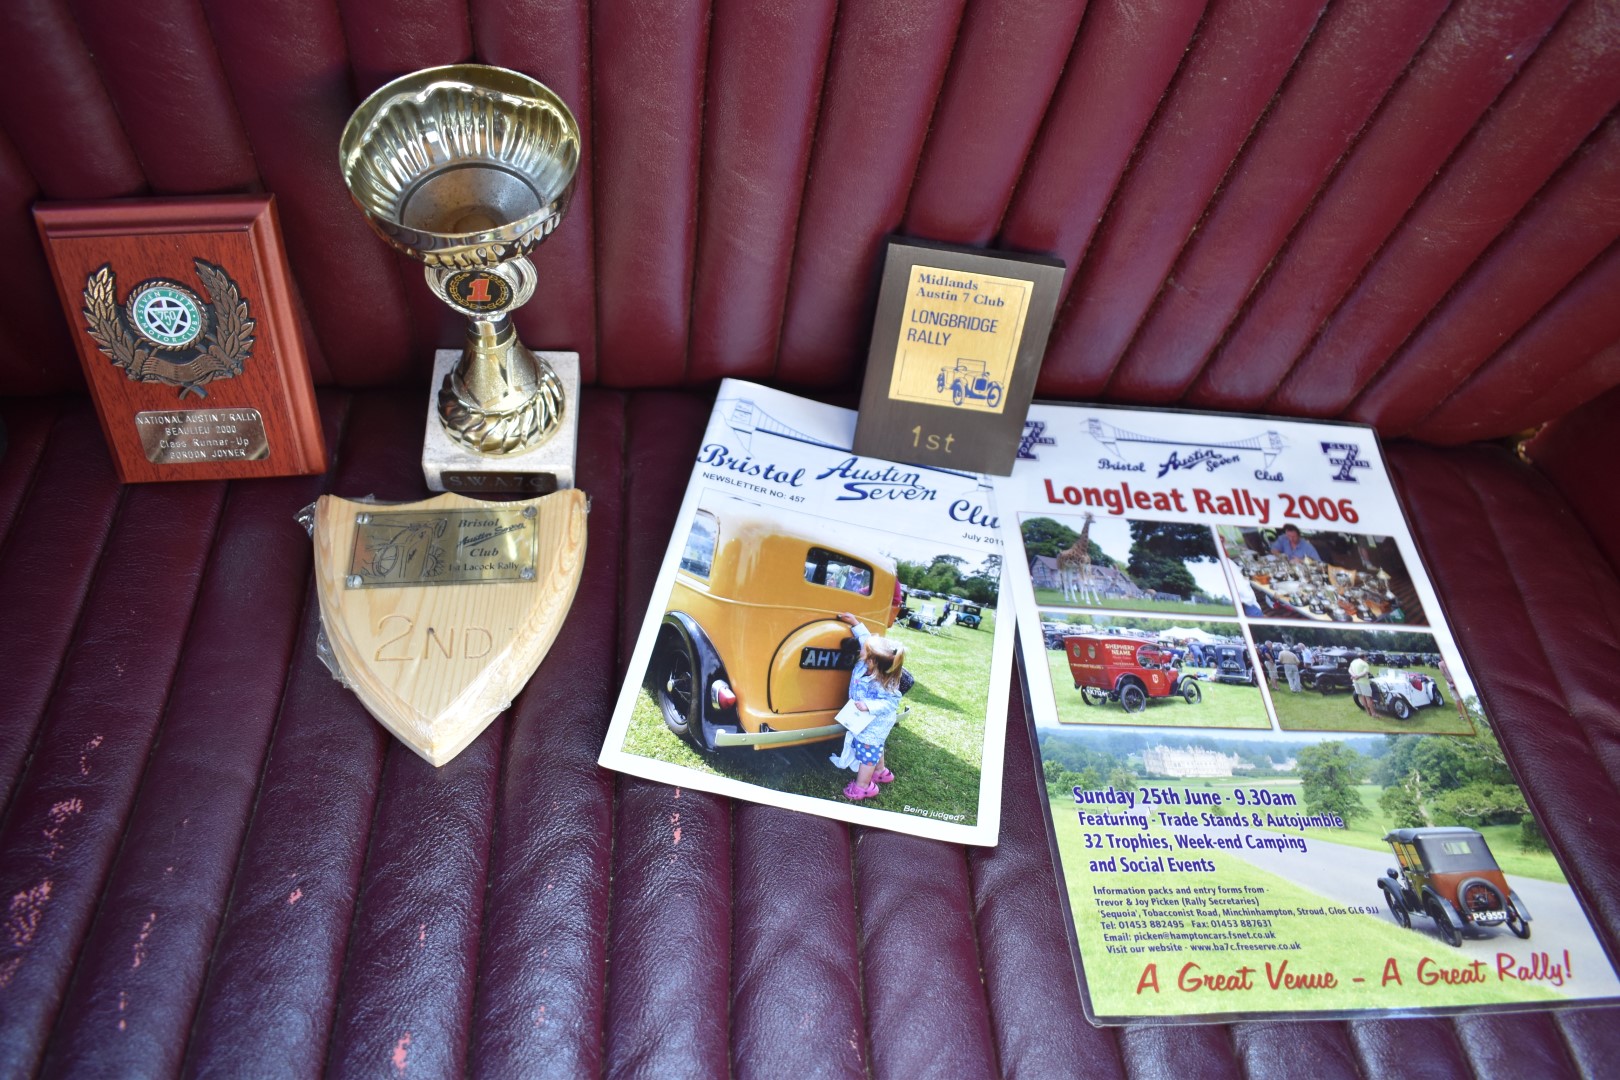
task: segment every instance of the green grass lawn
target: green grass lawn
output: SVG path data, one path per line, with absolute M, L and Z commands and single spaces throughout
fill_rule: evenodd
M 1235 608 L 1232 604 L 1212 604 L 1112 597 L 1106 598 L 1100 603 L 1075 604 L 1064 599 L 1062 589 L 1035 588 L 1036 602 L 1042 606 L 1070 608 L 1082 606 L 1097 609 L 1138 611 L 1169 614 L 1172 618 L 1196 614 L 1237 615 Z
M 1433 935 L 1397 927 L 1383 914 L 1273 915 L 1276 943 L 1232 942 L 1229 951 L 1191 951 L 1183 941 L 1178 951 L 1113 953 L 1106 946 L 1145 947 L 1103 940 L 1102 915 L 1093 886 L 1178 889 L 1206 885 L 1258 888 L 1261 908 L 1322 907 L 1327 901 L 1311 891 L 1219 850 L 1193 853 L 1216 863 L 1217 872 L 1176 874 L 1091 871 L 1091 861 L 1114 852 L 1084 848 L 1083 833 L 1143 836 L 1137 829 L 1081 829 L 1074 821 L 1075 807 L 1065 800 L 1052 800 L 1060 856 L 1094 1009 L 1104 1016 L 1139 1014 L 1168 1016 L 1309 1009 L 1412 1008 L 1562 999 L 1546 986 L 1523 984 L 1422 985 L 1415 977 L 1419 961 L 1427 956 L 1444 964 L 1455 962 Z M 1197 963 L 1202 974 L 1232 973 L 1242 965 L 1254 969 L 1252 990 L 1187 992 L 1177 988 L 1177 975 L 1188 961 Z M 1339 985 L 1330 991 L 1273 990 L 1267 981 L 1265 964 L 1287 960 L 1290 973 L 1335 972 Z M 1160 992 L 1135 992 L 1148 963 L 1157 963 Z M 1386 962 L 1394 959 L 1404 981 L 1381 985 Z M 1133 904 L 1127 917 L 1151 917 Z M 1297 941 L 1298 951 L 1280 948 Z
M 995 619 L 987 609 L 980 630 L 951 626 L 934 635 L 898 626 L 887 632 L 907 647 L 907 666 L 917 681 L 902 703 L 908 708 L 886 742 L 886 762 L 897 778 L 878 797 L 861 804 L 901 812 L 907 807 L 959 823 L 976 825 Z M 708 755 L 669 731 L 650 695 L 643 689 L 636 699 L 623 747 L 625 752 L 785 792 L 842 802 L 841 790 L 855 775 L 835 768 L 827 758 L 841 748 L 841 740 L 783 749 L 732 748 Z
M 1265 729 L 1271 727 L 1258 688 L 1200 681 L 1202 701 L 1190 705 L 1178 696 L 1151 699 L 1141 713 L 1127 713 L 1116 701 L 1093 706 L 1086 705 L 1080 692 L 1075 690 L 1065 651 L 1046 650 L 1059 722 L 1078 724 L 1147 726 L 1186 728 L 1232 728 Z M 1187 668 L 1188 673 L 1212 673 L 1213 669 Z
M 1402 734 L 1411 733 L 1473 735 L 1473 724 L 1459 716 L 1445 680 L 1437 668 L 1418 666 L 1400 670 L 1424 674 L 1435 680 L 1446 702 L 1442 705 L 1417 709 L 1409 721 L 1382 714 L 1371 719 L 1356 706 L 1350 693 L 1338 691 L 1325 695 L 1312 690 L 1303 690 L 1296 694 L 1288 690 L 1286 680 L 1279 668 L 1278 688 L 1271 693 L 1280 726 L 1285 730 L 1368 732 Z M 1375 677 L 1383 669 L 1374 669 Z
M 1480 830 L 1504 874 L 1558 882 L 1568 881 L 1551 852 L 1523 850 L 1520 846 L 1518 825 L 1483 826 Z M 1319 838 L 1371 850 L 1386 852 L 1390 850 L 1382 838 L 1394 825 L 1386 819 L 1379 802 L 1383 788 L 1365 783 L 1356 789 L 1369 814 L 1347 823 L 1347 828 L 1273 829 L 1269 831 Z M 1221 778 L 1178 781 L 1188 787 L 1214 790 L 1222 794 L 1227 806 L 1235 806 L 1234 789 L 1261 788 L 1278 793 L 1292 793 L 1302 805 L 1282 808 L 1286 812 L 1308 813 L 1303 806 L 1299 781 L 1291 779 L 1264 779 L 1251 781 Z

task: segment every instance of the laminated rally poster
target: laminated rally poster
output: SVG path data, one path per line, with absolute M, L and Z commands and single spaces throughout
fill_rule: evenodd
M 1620 989 L 1614 970 L 1509 770 L 1414 545 L 1370 427 L 1144 410 L 1035 405 L 1015 469 L 996 491 L 1029 699 L 1088 1016 L 1096 1023 L 1528 1007 L 1614 998 Z
M 1013 664 L 1013 621 L 998 610 L 1002 557 L 985 476 L 893 463 L 850 453 L 856 414 L 736 380 L 722 382 L 600 757 L 601 765 L 650 779 L 852 822 L 962 843 L 988 845 L 997 842 L 1007 696 Z

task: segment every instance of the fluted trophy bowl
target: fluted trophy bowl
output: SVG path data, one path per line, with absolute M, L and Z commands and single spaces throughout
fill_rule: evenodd
M 580 155 L 580 129 L 570 110 L 552 90 L 519 72 L 468 63 L 418 71 L 386 84 L 363 101 L 347 122 L 340 141 L 340 166 L 352 196 L 376 232 L 393 247 L 425 264 L 428 283 L 437 296 L 472 319 L 463 356 L 439 389 L 439 420 L 455 443 L 484 454 L 520 453 L 541 444 L 559 425 L 565 405 L 561 382 L 552 370 L 518 341 L 509 314 L 533 296 L 537 274 L 525 255 L 558 226 L 571 198 Z

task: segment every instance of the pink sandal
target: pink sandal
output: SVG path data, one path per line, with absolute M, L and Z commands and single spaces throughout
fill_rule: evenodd
M 879 794 L 879 789 L 875 783 L 865 788 L 860 787 L 858 781 L 851 781 L 843 790 L 844 796 L 852 801 L 857 801 L 874 797 Z
M 872 779 L 875 783 L 882 784 L 887 784 L 895 781 L 895 775 L 888 768 L 881 768 L 874 772 Z

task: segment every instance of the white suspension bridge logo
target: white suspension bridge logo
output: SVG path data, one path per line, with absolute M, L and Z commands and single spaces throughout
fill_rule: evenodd
M 755 406 L 751 399 L 734 399 L 731 410 L 724 418 L 727 424 L 737 435 L 742 445 L 751 451 L 753 436 L 756 431 L 787 438 L 794 441 L 836 450 L 844 449 L 822 439 L 815 438 L 780 421 Z
M 1088 434 L 1120 461 L 1128 460 L 1120 444 L 1132 443 L 1171 448 L 1168 456 L 1159 466 L 1158 476 L 1162 477 L 1171 471 L 1201 468 L 1209 472 L 1241 460 L 1246 455 L 1257 455 L 1262 461 L 1255 473 L 1256 479 L 1281 480 L 1282 475 L 1270 473 L 1271 466 L 1287 447 L 1287 443 L 1277 431 L 1268 429 L 1249 437 L 1222 442 L 1164 438 L 1135 432 L 1092 418 L 1087 421 Z M 1181 454 L 1182 448 L 1192 453 Z

